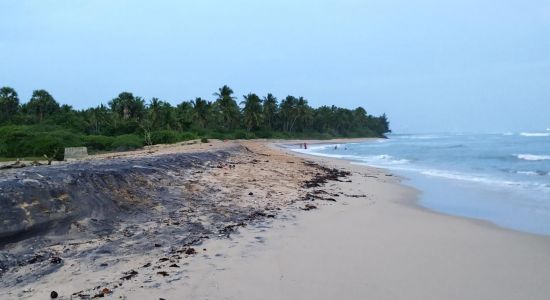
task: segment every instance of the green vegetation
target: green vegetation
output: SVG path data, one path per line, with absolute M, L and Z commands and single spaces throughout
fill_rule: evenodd
M 46 90 L 35 90 L 27 103 L 21 104 L 17 93 L 13 88 L 7 87 L 0 88 L 0 157 L 40 157 L 44 155 L 58 159 L 62 159 L 64 147 L 77 146 L 86 146 L 91 151 L 120 151 L 140 148 L 146 145 L 176 142 L 197 139 L 206 142 L 210 139 L 243 139 L 266 138 L 330 139 L 336 137 L 381 137 L 389 131 L 389 124 L 385 115 L 377 117 L 370 115 L 361 107 L 352 110 L 333 106 L 310 107 L 307 100 L 302 97 L 287 96 L 280 102 L 271 93 L 262 98 L 253 93 L 245 95 L 239 105 L 232 89 L 225 85 L 213 94 L 216 98 L 213 102 L 198 97 L 191 101 L 184 101 L 176 106 L 153 97 L 149 102 L 128 92 L 123 92 L 113 99 L 108 104 L 77 111 L 68 105 L 60 105 Z

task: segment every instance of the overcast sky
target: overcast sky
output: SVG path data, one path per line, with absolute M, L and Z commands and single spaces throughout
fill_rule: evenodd
M 352 108 L 363 105 L 372 114 L 387 113 L 395 132 L 422 132 L 463 131 L 494 132 L 543 130 L 550 126 L 550 0 L 458 0 L 300 1 L 296 0 L 260 1 L 203 0 L 197 1 L 93 1 L 1 0 L 0 5 L 0 85 L 16 88 L 23 102 L 28 101 L 33 89 L 46 89 L 60 102 L 83 108 L 106 103 L 123 90 L 148 98 L 155 96 L 174 104 L 199 96 L 213 99 L 212 94 L 222 84 L 229 84 L 239 97 L 252 91 L 262 95 L 271 92 L 280 98 L 289 94 L 306 97 L 313 107 L 332 104 Z

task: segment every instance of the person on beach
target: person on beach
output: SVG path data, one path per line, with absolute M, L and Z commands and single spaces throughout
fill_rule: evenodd
M 304 143 L 304 149 L 307 149 L 307 143 Z

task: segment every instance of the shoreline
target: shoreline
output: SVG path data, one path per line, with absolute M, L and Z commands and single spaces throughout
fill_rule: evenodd
M 376 240 L 388 240 L 388 234 L 396 234 L 396 245 L 403 246 L 404 233 L 394 228 L 388 233 L 388 227 L 394 226 L 397 221 L 392 215 L 410 215 L 411 219 L 403 221 L 406 226 L 399 227 L 404 230 L 415 225 L 421 227 L 423 231 L 410 230 L 421 237 L 413 237 L 404 253 L 398 249 L 392 249 L 394 253 L 388 254 L 385 249 L 379 253 L 374 254 L 378 258 L 371 261 L 365 272 L 372 272 L 372 268 L 378 268 L 381 273 L 393 259 L 402 259 L 401 264 L 394 267 L 394 272 L 389 272 L 383 280 L 375 278 L 383 287 L 387 288 L 386 293 L 372 294 L 377 290 L 367 289 L 358 289 L 362 292 L 355 295 L 351 294 L 351 298 L 362 298 L 367 295 L 376 299 L 408 299 L 412 298 L 433 299 L 546 299 L 550 293 L 550 289 L 544 283 L 550 274 L 550 239 L 546 236 L 507 229 L 485 221 L 440 213 L 420 206 L 416 198 L 420 191 L 401 182 L 403 178 L 399 176 L 390 176 L 390 180 L 382 184 L 390 184 L 390 206 L 395 203 L 391 210 L 388 206 L 379 212 L 391 215 L 382 217 L 382 226 L 377 226 L 381 232 L 371 231 Z M 318 163 L 361 173 L 381 172 L 385 175 L 392 173 L 384 169 L 349 164 L 349 161 L 308 155 L 293 152 L 293 154 L 311 159 Z M 391 279 L 408 266 L 412 268 L 408 278 L 415 284 L 408 284 L 408 288 L 392 296 L 389 290 L 401 288 L 391 284 Z M 416 268 L 413 255 L 408 252 L 418 246 L 416 259 L 423 258 L 426 262 L 422 270 Z M 434 284 L 427 284 L 421 280 L 412 279 L 418 272 L 432 278 Z M 315 298 L 330 299 L 330 288 L 313 294 Z M 437 281 L 447 275 L 447 288 L 434 293 L 439 287 Z M 354 243 L 355 247 L 343 247 L 359 251 L 363 245 L 367 251 L 373 244 Z M 329 226 L 333 230 L 345 235 L 347 229 Z M 375 191 L 373 198 L 384 198 L 384 191 Z M 440 255 L 448 255 L 454 257 L 455 261 L 448 262 Z M 344 298 L 350 298 L 350 291 L 340 291 Z M 345 189 L 345 183 L 337 183 L 337 189 Z M 444 249 L 443 253 L 434 252 L 431 247 Z M 366 274 L 355 272 L 354 276 L 360 277 Z M 444 241 L 455 244 L 447 248 Z M 325 206 L 321 209 L 334 210 L 331 206 Z M 307 292 L 299 297 L 312 297 Z M 340 215 L 341 221 L 350 216 Z M 340 256 L 336 261 L 348 260 Z M 372 189 L 381 183 L 372 183 Z M 333 260 L 324 256 L 320 260 Z M 457 273 L 447 273 L 455 268 Z M 301 237 L 306 239 L 310 232 Z M 416 225 L 424 222 L 428 225 Z M 425 244 L 419 248 L 418 243 Z M 347 212 L 352 213 L 354 207 Z M 321 225 L 317 222 L 314 227 Z M 432 235 L 440 236 L 435 239 Z M 500 277 L 495 280 L 492 276 Z M 477 289 L 470 288 L 477 285 Z M 433 275 L 439 272 L 439 276 Z
M 396 174 L 389 169 L 362 164 L 354 164 L 354 161 L 348 160 L 342 158 L 311 154 L 291 150 L 289 146 L 294 145 L 294 143 L 285 145 L 275 144 L 272 145 L 283 150 L 289 150 L 291 155 L 296 155 L 305 158 L 309 158 L 325 159 L 329 161 L 333 160 L 342 162 L 346 164 L 362 167 L 380 170 L 399 178 L 399 184 L 403 185 L 412 189 L 415 191 L 415 196 L 410 199 L 412 200 L 403 201 L 403 205 L 408 205 L 427 212 L 450 217 L 467 220 L 473 223 L 481 226 L 485 226 L 499 230 L 509 231 L 511 232 L 550 239 L 550 235 L 546 234 L 531 232 L 510 227 L 506 227 L 486 219 L 479 218 L 449 213 L 444 211 L 440 211 L 421 204 L 421 199 L 423 191 L 419 188 L 405 182 L 413 180 L 405 175 L 400 175 Z M 333 143 L 316 142 L 311 145 L 322 145 L 340 143 L 344 144 L 348 143 L 363 142 L 377 140 L 377 138 L 369 138 L 365 139 L 341 139 Z
M 237 242 L 231 246 L 233 257 L 213 263 L 214 268 L 196 267 L 197 277 L 189 282 L 193 289 L 174 288 L 172 296 L 184 295 L 189 298 L 262 299 L 362 299 L 366 298 L 381 299 L 547 299 L 550 291 L 546 282 L 550 275 L 550 240 L 542 237 L 478 224 L 469 219 L 446 215 L 418 208 L 411 199 L 417 192 L 414 188 L 402 185 L 398 176 L 390 176 L 382 169 L 353 165 L 341 160 L 303 155 L 308 159 L 329 167 L 342 168 L 352 172 L 351 181 L 337 182 L 329 185 L 327 192 L 343 191 L 349 194 L 359 195 L 365 192 L 366 198 L 341 196 L 334 202 L 317 202 L 319 209 L 312 212 L 299 212 L 294 219 L 264 231 L 247 228 L 240 233 Z
M 165 215 L 152 225 L 130 229 L 137 234 L 156 231 L 163 233 L 156 245 L 145 253 L 118 252 L 106 247 L 114 242 L 102 240 L 96 252 L 94 244 L 83 243 L 80 249 L 91 256 L 70 257 L 60 252 L 64 263 L 52 272 L 21 285 L 6 287 L 4 297 L 21 297 L 27 299 L 43 299 L 51 289 L 63 295 L 95 295 L 105 287 L 110 291 L 103 296 L 148 299 L 205 299 L 302 299 L 306 298 L 327 299 L 341 298 L 350 299 L 409 299 L 413 298 L 430 299 L 546 299 L 550 293 L 546 280 L 550 275 L 550 239 L 491 226 L 480 226 L 476 220 L 443 214 L 422 208 L 414 201 L 419 191 L 402 183 L 402 178 L 384 169 L 350 164 L 348 161 L 297 153 L 287 148 L 279 148 L 274 141 L 241 141 L 229 144 L 219 142 L 211 148 L 241 145 L 242 149 L 228 160 L 237 164 L 234 170 L 225 166 L 206 169 L 193 180 L 213 186 L 212 197 L 228 197 L 221 207 L 262 208 L 266 216 L 273 213 L 274 217 L 263 217 L 243 227 L 235 222 L 226 224 L 232 233 L 204 239 L 183 249 L 194 248 L 193 253 L 172 255 L 172 240 L 177 240 L 182 233 L 170 228 L 182 226 L 172 216 L 164 226 Z M 306 188 L 302 185 L 321 171 L 315 165 L 326 167 L 330 170 L 349 171 L 349 175 Z M 142 241 L 135 237 L 122 235 L 118 247 L 125 249 Z M 131 154 L 130 158 L 161 154 L 181 153 L 176 149 L 161 146 L 164 150 L 153 153 Z M 186 188 L 199 198 L 207 196 L 207 191 L 195 184 Z M 203 220 L 210 213 L 206 210 L 197 214 L 194 220 Z M 132 276 L 114 286 L 120 276 Z M 36 272 L 37 266 L 30 265 L 26 272 Z M 170 240 L 163 230 L 171 230 Z M 126 234 L 124 226 L 119 232 Z

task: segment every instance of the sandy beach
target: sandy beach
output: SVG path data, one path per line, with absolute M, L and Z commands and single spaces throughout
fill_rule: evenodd
M 274 141 L 247 141 L 158 147 L 136 152 L 103 156 L 92 160 L 134 164 L 162 162 L 174 155 L 194 154 L 195 162 L 185 172 L 175 168 L 157 169 L 155 175 L 137 174 L 148 179 L 139 184 L 153 184 L 149 189 L 165 187 L 148 197 L 163 195 L 162 201 L 145 197 L 143 201 L 155 201 L 152 207 L 135 200 L 136 195 L 124 194 L 123 199 L 134 199 L 131 204 L 144 207 L 132 215 L 122 212 L 113 216 L 119 221 L 103 225 L 103 234 L 81 228 L 96 228 L 92 216 L 71 219 L 71 225 L 18 241 L 4 244 L 0 251 L 1 262 L 26 262 L 10 266 L 1 273 L 0 299 L 47 299 L 54 290 L 60 299 L 104 297 L 128 299 L 474 299 L 548 299 L 550 295 L 550 238 L 507 230 L 483 222 L 439 214 L 418 207 L 415 202 L 420 192 L 402 184 L 401 179 L 381 169 L 352 165 L 345 161 L 305 156 L 278 147 Z M 2 180 L 21 175 L 20 170 L 4 173 Z M 195 153 L 211 153 L 207 160 Z M 136 216 L 137 222 L 120 217 Z M 43 257 L 30 262 L 39 252 Z

